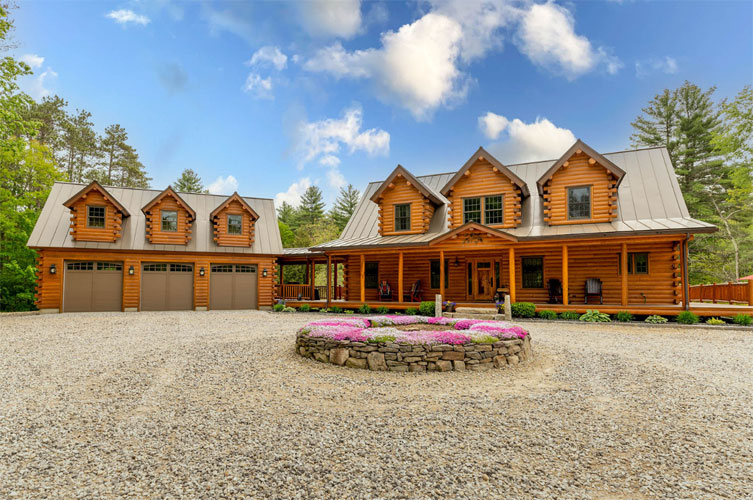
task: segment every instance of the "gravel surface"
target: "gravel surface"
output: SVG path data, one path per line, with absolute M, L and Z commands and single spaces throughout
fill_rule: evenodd
M 519 367 L 483 372 L 410 374 L 363 371 L 321 364 L 294 354 L 295 328 L 320 315 L 241 312 L 74 314 L 0 317 L 0 494 L 1 498 L 134 496 L 138 497 L 361 498 L 697 498 L 753 498 L 753 335 L 745 332 L 622 328 L 618 325 L 529 324 L 536 361 Z

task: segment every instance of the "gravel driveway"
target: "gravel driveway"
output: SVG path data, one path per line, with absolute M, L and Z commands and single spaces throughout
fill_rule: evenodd
M 753 497 L 753 335 L 744 332 L 622 328 L 618 325 L 530 324 L 536 360 L 529 365 L 487 372 L 407 374 L 362 371 L 326 365 L 298 357 L 293 350 L 295 328 L 318 315 L 253 312 L 181 312 L 0 316 L 0 497 L 107 497 L 430 498 L 748 498 Z

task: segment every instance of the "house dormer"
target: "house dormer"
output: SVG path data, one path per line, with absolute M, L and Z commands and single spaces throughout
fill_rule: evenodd
M 250 247 L 254 240 L 255 224 L 259 216 L 247 202 L 236 192 L 229 197 L 210 214 L 213 228 L 214 240 L 217 245 L 224 246 Z
M 514 228 L 521 223 L 521 200 L 529 195 L 526 183 L 496 159 L 483 148 L 479 148 L 440 191 L 449 200 L 448 217 L 450 229 L 454 229 L 468 223 L 475 223 L 499 229 Z
M 617 215 L 617 197 L 618 187 L 625 174 L 623 170 L 584 143 L 579 139 L 558 161 L 541 176 L 537 182 L 538 190 L 544 201 L 544 221 L 550 225 L 557 225 L 611 222 Z
M 141 209 L 146 218 L 146 239 L 153 244 L 165 244 L 186 245 L 191 238 L 192 230 L 192 224 L 195 219 L 195 211 L 169 186 Z
M 93 181 L 64 203 L 64 206 L 70 209 L 71 213 L 70 233 L 73 241 L 115 242 L 122 236 L 123 219 L 130 216 L 129 212 L 101 185 L 97 181 Z
M 382 236 L 424 233 L 428 230 L 436 207 L 443 204 L 441 198 L 399 164 L 397 167 L 379 187 L 370 199 L 379 206 L 379 232 Z

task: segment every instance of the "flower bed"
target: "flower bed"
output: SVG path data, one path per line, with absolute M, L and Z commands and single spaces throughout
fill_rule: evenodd
M 374 370 L 405 371 L 417 371 L 482 370 L 525 361 L 531 358 L 530 338 L 526 329 L 504 322 L 486 320 L 387 315 L 342 319 L 327 319 L 311 322 L 298 330 L 296 347 L 299 354 L 319 361 Z

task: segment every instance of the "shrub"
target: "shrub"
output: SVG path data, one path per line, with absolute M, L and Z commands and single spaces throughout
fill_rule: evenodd
M 574 311 L 566 311 L 559 314 L 560 318 L 566 320 L 577 320 L 580 318 L 580 314 Z
M 310 312 L 311 310 L 311 306 L 308 304 L 303 304 L 297 309 L 301 312 Z
M 480 344 L 492 344 L 499 341 L 500 340 L 499 338 L 488 335 L 484 335 L 476 337 L 475 337 L 471 339 L 472 344 L 473 343 Z
M 580 321 L 589 322 L 611 322 L 611 318 L 608 314 L 602 313 L 597 310 L 587 310 L 586 314 L 581 315 L 579 319 Z
M 365 303 L 361 305 L 358 310 L 360 314 L 367 314 L 371 313 L 371 307 L 367 304 Z
M 690 311 L 684 311 L 677 315 L 676 320 L 678 323 L 690 325 L 691 324 L 697 324 L 699 321 L 699 317 L 695 314 Z
M 368 339 L 368 342 L 372 343 L 389 342 L 394 342 L 396 339 L 396 337 L 392 335 L 383 335 L 381 336 L 375 336 L 371 338 Z
M 706 319 L 706 324 L 711 325 L 723 325 L 727 323 L 723 320 L 719 318 L 713 317 Z
M 412 308 L 406 308 L 405 313 L 408 315 L 417 315 L 418 313 L 418 309 L 410 307 Z
M 330 312 L 337 314 L 339 314 L 343 312 L 343 311 L 340 307 L 336 306 L 333 306 L 330 310 Z
M 646 323 L 659 324 L 666 323 L 668 322 L 667 318 L 665 318 L 659 315 L 649 315 L 645 320 Z
M 535 304 L 527 302 L 516 302 L 511 304 L 511 311 L 513 317 L 517 317 L 530 318 L 535 316 Z
M 738 325 L 747 326 L 751 325 L 752 322 L 753 324 L 753 319 L 750 315 L 742 314 L 738 314 L 733 318 L 733 322 Z
M 424 301 L 420 303 L 418 310 L 420 314 L 424 316 L 434 316 L 435 312 L 435 301 Z
M 285 305 L 281 303 L 274 304 L 273 311 L 278 312 L 282 312 L 285 307 Z
M 326 308 L 322 308 L 318 311 L 321 313 L 327 313 L 330 311 Z
M 619 311 L 616 315 L 616 320 L 620 322 L 628 322 L 633 321 L 634 317 L 630 312 L 626 311 Z
M 290 313 L 291 312 L 296 312 L 296 309 L 292 307 L 284 307 L 282 310 L 282 312 Z
M 389 310 L 386 306 L 380 306 L 375 309 L 375 311 L 376 313 L 381 314 L 386 314 L 390 311 Z
M 543 319 L 548 320 L 552 320 L 557 319 L 557 313 L 553 311 L 549 310 L 543 310 L 538 312 L 538 316 Z
M 355 311 L 350 309 L 348 309 L 344 311 L 344 314 L 349 315 L 351 315 L 355 313 Z

